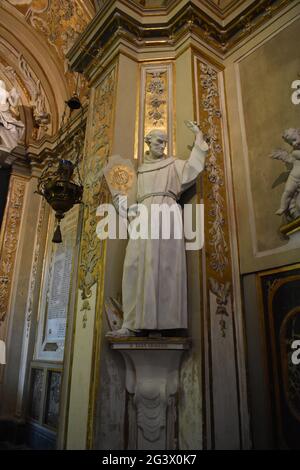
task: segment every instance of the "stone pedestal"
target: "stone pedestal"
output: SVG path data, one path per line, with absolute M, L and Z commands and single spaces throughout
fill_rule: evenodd
M 178 444 L 177 435 L 177 412 L 179 371 L 183 353 L 190 348 L 190 340 L 185 338 L 127 338 L 123 339 L 110 339 L 112 349 L 121 353 L 124 359 L 126 368 L 126 389 L 128 393 L 128 405 L 127 409 L 128 421 L 128 440 L 127 445 L 128 449 L 151 450 L 175 450 Z

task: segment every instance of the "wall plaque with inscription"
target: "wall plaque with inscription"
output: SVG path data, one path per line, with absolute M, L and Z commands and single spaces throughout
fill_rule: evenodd
M 75 206 L 71 211 L 67 213 L 61 224 L 63 235 L 63 244 L 53 244 L 49 238 L 46 248 L 45 255 L 44 278 L 42 286 L 40 309 L 39 332 L 37 340 L 36 355 L 36 359 L 57 360 L 63 360 L 64 343 L 66 332 L 69 302 L 72 283 L 73 265 L 73 260 L 75 255 L 77 232 L 79 216 L 79 207 Z M 52 222 L 49 225 L 49 233 L 52 233 L 50 226 Z
M 66 328 L 67 312 L 70 286 L 72 267 L 72 256 L 73 252 L 72 241 L 69 236 L 64 246 L 57 245 L 58 247 L 56 250 L 54 258 L 52 274 L 49 287 L 49 294 L 47 308 L 47 327 L 46 336 L 48 342 L 54 342 L 64 340 L 65 336 Z

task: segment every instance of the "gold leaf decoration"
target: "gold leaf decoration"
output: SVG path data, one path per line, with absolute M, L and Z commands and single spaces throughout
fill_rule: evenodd
M 97 238 L 96 229 L 97 221 L 96 212 L 98 205 L 109 201 L 109 191 L 105 180 L 102 175 L 102 170 L 107 160 L 111 149 L 115 87 L 116 67 L 114 67 L 106 76 L 94 92 L 91 98 L 91 104 L 87 135 L 87 154 L 85 158 L 84 179 L 84 214 L 81 247 L 79 278 L 79 287 L 82 292 L 82 299 L 86 299 L 90 297 L 92 287 L 97 281 L 100 274 L 99 269 L 99 265 L 104 255 L 104 251 L 103 242 Z

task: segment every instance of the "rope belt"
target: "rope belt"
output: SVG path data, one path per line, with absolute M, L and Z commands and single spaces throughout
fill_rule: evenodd
M 138 203 L 141 203 L 146 199 L 150 197 L 157 196 L 163 196 L 170 197 L 176 201 L 177 201 L 177 199 L 175 195 L 173 193 L 169 192 L 154 192 L 143 196 L 140 198 L 138 198 Z

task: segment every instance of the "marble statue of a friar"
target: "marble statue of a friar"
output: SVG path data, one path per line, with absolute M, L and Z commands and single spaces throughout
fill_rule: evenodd
M 24 123 L 20 120 L 16 119 L 12 114 L 11 108 L 15 108 L 19 105 L 20 95 L 14 87 L 9 93 L 6 88 L 5 82 L 2 80 L 0 80 L 0 145 L 9 150 L 14 149 L 22 138 L 24 133 L 25 128 Z
M 185 242 L 184 237 L 164 239 L 161 236 L 157 239 L 130 238 L 127 246 L 124 264 L 122 287 L 123 311 L 123 323 L 121 329 L 106 334 L 112 337 L 130 336 L 141 330 L 170 330 L 187 328 L 187 284 Z M 185 160 L 166 156 L 165 152 L 167 141 L 167 135 L 159 130 L 153 130 L 146 136 L 145 141 L 150 149 L 145 153 L 144 162 L 139 166 L 137 176 L 137 202 L 146 206 L 149 215 L 153 204 L 173 206 L 174 214 L 173 224 L 182 224 L 182 217 L 181 208 L 177 203 L 179 197 L 196 179 L 199 173 L 203 171 L 208 147 L 198 126 L 193 121 L 186 121 L 186 125 L 195 134 L 195 142 L 189 159 Z M 119 211 L 122 204 L 122 197 L 118 197 Z

